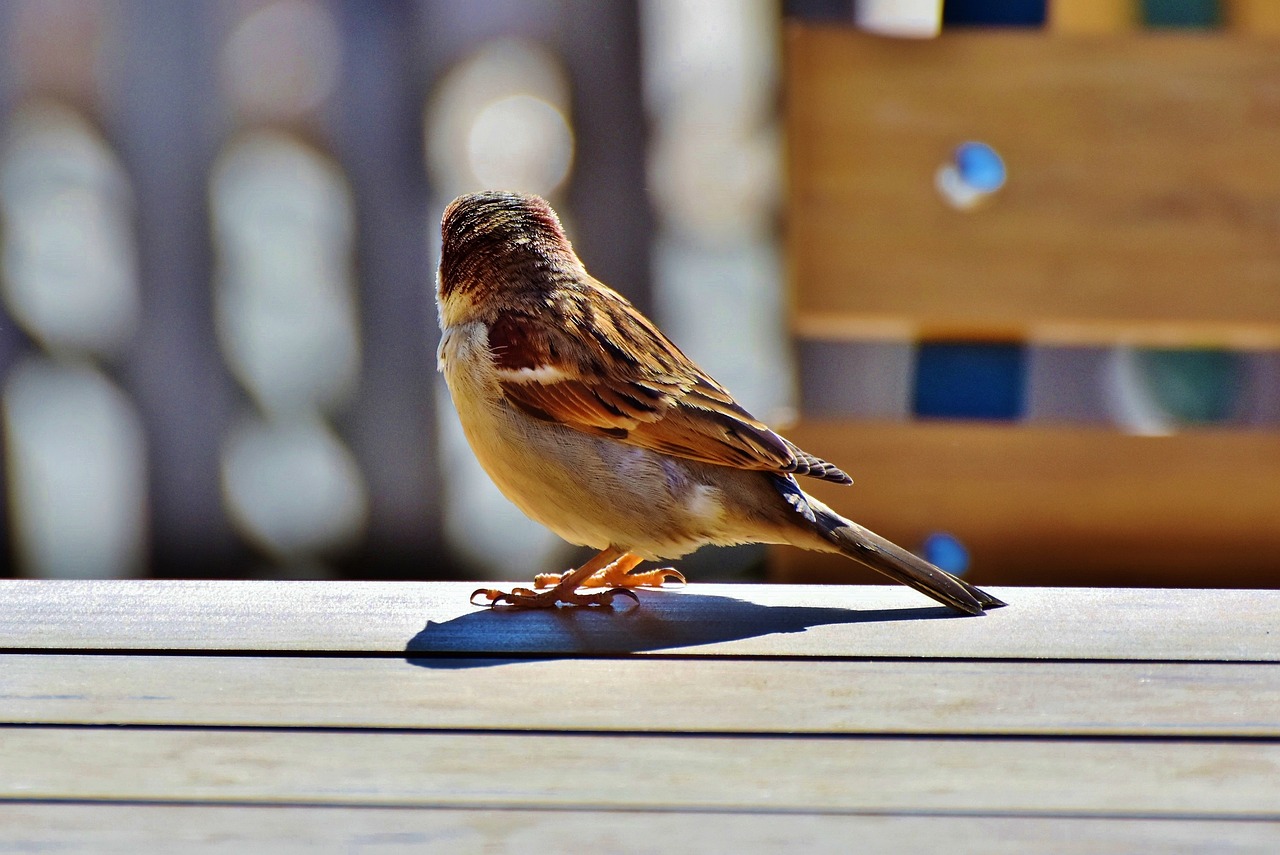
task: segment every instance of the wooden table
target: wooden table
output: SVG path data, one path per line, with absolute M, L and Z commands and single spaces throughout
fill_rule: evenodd
M 714 586 L 642 593 L 641 608 L 517 613 L 469 607 L 463 583 L 215 582 L 48 582 L 0 580 L 0 852 L 418 852 L 751 852 L 1045 851 L 1280 851 L 1280 591 L 995 588 L 1012 606 L 979 618 L 957 618 L 904 587 Z

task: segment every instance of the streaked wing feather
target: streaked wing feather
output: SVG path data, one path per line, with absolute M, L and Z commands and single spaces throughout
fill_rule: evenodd
M 834 466 L 804 452 L 760 422 L 738 404 L 726 390 L 702 372 L 650 323 L 626 310 L 626 304 L 611 299 L 603 302 L 610 312 L 591 320 L 608 324 L 647 346 L 644 360 L 623 358 L 613 348 L 597 357 L 611 367 L 607 375 L 587 360 L 570 356 L 576 352 L 564 331 L 528 315 L 507 314 L 490 324 L 489 341 L 505 395 L 530 415 L 650 450 L 716 465 L 809 475 L 839 483 L 851 483 L 847 475 Z

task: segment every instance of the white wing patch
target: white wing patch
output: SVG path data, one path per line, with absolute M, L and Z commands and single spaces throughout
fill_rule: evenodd
M 533 367 L 524 367 L 517 369 L 496 369 L 497 376 L 502 380 L 512 382 L 534 382 L 547 384 L 559 382 L 570 378 L 562 369 L 552 365 L 541 365 Z

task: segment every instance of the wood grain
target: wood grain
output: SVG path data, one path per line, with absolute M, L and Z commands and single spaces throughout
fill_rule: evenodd
M 1136 437 L 1100 428 L 961 422 L 878 423 L 805 421 L 787 430 L 788 437 L 806 450 L 842 465 L 856 481 L 852 489 L 807 482 L 805 488 L 847 516 L 904 545 L 917 548 L 932 531 L 950 531 L 970 549 L 974 581 L 990 584 L 1272 586 L 1280 577 L 1280 434 L 1239 431 L 1198 431 L 1165 437 Z M 777 579 L 794 583 L 850 579 L 850 565 L 844 559 L 777 550 Z
M 547 655 L 614 656 L 626 654 L 775 656 L 1084 659 L 1280 662 L 1280 590 L 1198 590 L 999 588 L 995 592 L 1012 605 L 978 618 L 962 618 L 903 586 L 820 586 L 693 584 L 683 591 L 642 591 L 640 609 L 623 611 L 569 610 L 509 613 L 469 606 L 466 599 L 476 583 L 201 581 L 68 581 L 0 580 L 0 650 L 231 651 L 328 651 L 400 654 L 408 650 L 437 655 Z M 846 572 L 861 572 L 845 561 Z
M 1069 38 L 1019 32 L 953 32 L 925 42 L 880 39 L 849 29 L 794 26 L 788 31 L 785 69 L 789 158 L 788 265 L 797 324 L 876 324 L 927 336 L 1006 337 L 1075 342 L 1109 340 L 1250 347 L 1280 347 L 1280 241 L 1280 172 L 1272 168 L 1280 110 L 1280 52 L 1260 38 L 1165 33 L 1113 38 Z M 972 138 L 994 145 L 1008 165 L 1009 183 L 986 207 L 966 214 L 948 208 L 934 188 L 934 174 L 956 145 Z
M 319 727 L 658 733 L 745 733 L 1280 737 L 1280 666 L 1244 664 L 876 661 L 689 659 L 491 661 L 445 658 L 410 662 L 387 658 L 86 656 L 20 654 L 0 656 L 0 724 L 160 725 L 295 728 Z
M 627 810 L 972 813 L 1146 818 L 1185 815 L 1201 818 L 1280 819 L 1280 744 L 1269 742 L 964 739 L 731 738 L 686 736 L 593 736 L 313 731 L 124 730 L 109 728 L 26 728 L 6 731 L 0 744 L 0 799 L 120 800 L 496 808 L 577 808 L 589 804 L 598 811 Z
M 1280 591 L 1001 590 L 1014 605 L 979 619 L 950 619 L 901 588 L 712 585 L 644 594 L 638 611 L 498 613 L 465 605 L 469 584 L 290 582 L 9 582 L 0 585 L 0 770 L 0 850 L 179 851 L 418 851 L 431 845 L 499 852 L 634 849 L 637 841 L 658 851 L 845 851 L 853 838 L 862 852 L 896 851 L 918 839 L 998 851 L 1038 851 L 1067 839 L 1089 851 L 1128 851 L 1155 846 L 1268 849 L 1280 834 Z
M 614 812 L 513 810 L 397 809 L 297 806 L 86 804 L 0 804 L 0 852 L 92 852 L 98 855 L 135 855 L 140 852 L 175 851 L 205 855 L 353 855 L 367 853 L 419 853 L 433 845 L 457 852 L 577 854 L 584 852 L 634 852 L 699 855 L 710 852 L 761 853 L 803 852 L 812 855 L 846 855 L 853 840 L 863 855 L 935 851 L 943 839 L 949 850 L 1017 855 L 1070 845 L 1071 851 L 1096 855 L 1127 855 L 1140 851 L 1217 852 L 1273 852 L 1280 848 L 1280 824 L 1259 822 L 964 816 L 825 815 L 781 813 Z

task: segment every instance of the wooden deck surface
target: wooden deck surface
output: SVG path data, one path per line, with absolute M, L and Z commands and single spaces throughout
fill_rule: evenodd
M 472 608 L 461 583 L 213 582 L 0 582 L 0 851 L 382 852 L 628 852 L 909 851 L 947 843 L 948 851 L 1280 851 L 1280 591 L 1002 588 L 994 591 L 1012 605 L 979 618 L 957 618 L 904 587 L 694 585 L 686 590 L 642 592 L 639 608 L 514 613 Z

